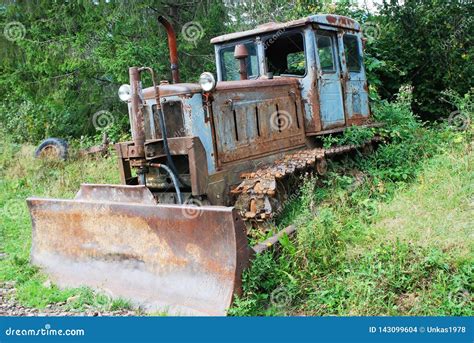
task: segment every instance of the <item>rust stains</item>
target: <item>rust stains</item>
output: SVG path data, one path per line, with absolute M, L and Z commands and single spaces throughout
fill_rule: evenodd
M 249 264 L 249 251 L 242 223 L 232 208 L 179 206 L 175 205 L 151 205 L 124 199 L 114 202 L 104 201 L 99 194 L 98 201 L 88 197 L 79 200 L 28 199 L 33 226 L 32 261 L 62 285 L 75 287 L 83 285 L 98 288 L 105 286 L 114 295 L 128 298 L 151 311 L 166 309 L 171 314 L 224 315 L 233 298 L 233 294 L 240 291 L 242 268 Z
M 336 15 L 327 15 L 326 18 L 327 22 L 332 25 L 340 27 L 355 29 L 356 27 L 356 22 L 348 17 Z

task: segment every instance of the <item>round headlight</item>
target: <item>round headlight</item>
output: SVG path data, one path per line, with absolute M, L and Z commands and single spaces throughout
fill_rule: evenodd
M 209 92 L 215 89 L 216 83 L 215 79 L 212 73 L 208 72 L 205 72 L 200 75 L 199 82 L 200 85 L 204 92 Z
M 129 100 L 131 96 L 131 90 L 130 85 L 126 84 L 124 84 L 119 88 L 118 93 L 119 99 L 125 102 Z

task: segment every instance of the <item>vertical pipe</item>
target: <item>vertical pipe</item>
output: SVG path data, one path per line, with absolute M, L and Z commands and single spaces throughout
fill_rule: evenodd
M 165 28 L 167 32 L 169 50 L 171 67 L 172 79 L 173 83 L 179 83 L 180 80 L 179 75 L 178 54 L 177 51 L 177 44 L 175 31 L 169 21 L 163 16 L 158 16 L 158 20 Z
M 246 58 L 239 58 L 239 68 L 240 80 L 247 80 L 248 78 L 247 69 Z
M 238 44 L 235 46 L 234 53 L 234 58 L 235 58 L 240 61 L 239 62 L 239 68 L 240 80 L 244 80 L 248 79 L 247 68 L 247 61 L 246 61 L 249 55 L 247 48 L 244 44 Z
M 139 68 L 135 67 L 129 67 L 129 74 L 131 90 L 131 102 L 132 124 L 132 137 L 134 144 L 136 148 L 136 157 L 141 157 L 141 152 L 143 152 L 143 158 L 144 156 L 145 130 L 144 129 L 144 119 L 143 108 L 140 97 L 141 89 L 140 73 Z

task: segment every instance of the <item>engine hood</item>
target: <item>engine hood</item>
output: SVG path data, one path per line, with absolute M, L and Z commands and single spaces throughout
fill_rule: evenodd
M 185 95 L 189 94 L 190 95 L 197 93 L 201 93 L 202 89 L 198 83 L 181 83 L 177 84 L 165 84 L 159 85 L 160 95 L 164 97 L 167 96 L 181 95 Z M 143 90 L 144 98 L 147 99 L 151 99 L 155 97 L 153 87 L 148 87 Z

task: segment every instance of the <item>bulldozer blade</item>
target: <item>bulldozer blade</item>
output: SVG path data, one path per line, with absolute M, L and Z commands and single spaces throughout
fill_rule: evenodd
M 83 185 L 74 200 L 31 198 L 27 199 L 33 225 L 31 257 L 33 264 L 40 267 L 61 287 L 87 286 L 105 291 L 112 296 L 127 299 L 149 312 L 166 313 L 172 315 L 225 315 L 232 302 L 234 294 L 241 292 L 241 273 L 249 262 L 249 251 L 244 224 L 237 212 L 232 208 L 216 206 L 158 205 L 147 187 L 141 186 Z

